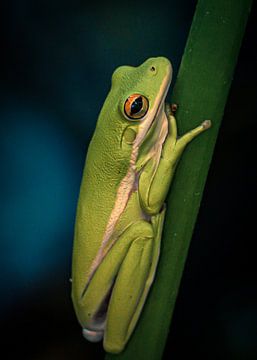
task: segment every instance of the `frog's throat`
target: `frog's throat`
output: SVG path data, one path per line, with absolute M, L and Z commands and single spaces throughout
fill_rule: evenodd
M 112 234 L 119 219 L 126 207 L 129 200 L 130 196 L 135 189 L 138 176 L 136 169 L 136 163 L 140 147 L 147 133 L 155 120 L 161 122 L 160 127 L 158 146 L 153 148 L 150 155 L 156 157 L 156 163 L 158 164 L 161 153 L 162 146 L 167 135 L 168 129 L 167 117 L 164 111 L 164 103 L 170 83 L 172 77 L 168 76 L 164 81 L 160 90 L 160 94 L 157 98 L 153 107 L 154 111 L 148 119 L 142 126 L 132 146 L 130 160 L 127 173 L 121 182 L 117 191 L 116 199 L 104 233 L 101 245 L 90 267 L 85 287 L 82 294 L 82 298 L 94 274 L 99 265 L 114 244 L 116 240 L 110 241 Z

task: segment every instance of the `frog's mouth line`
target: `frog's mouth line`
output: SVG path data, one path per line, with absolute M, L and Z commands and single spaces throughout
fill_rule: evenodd
M 135 147 L 139 148 L 143 142 L 154 123 L 155 121 L 158 117 L 161 111 L 164 106 L 165 101 L 171 82 L 172 74 L 171 70 L 166 78 L 165 78 L 161 87 L 165 89 L 164 90 L 160 92 L 160 96 L 155 100 L 158 104 L 156 111 L 152 115 L 147 123 L 142 123 L 142 130 L 138 135 L 134 143 Z
M 168 79 L 167 77 L 166 87 L 164 84 L 165 90 L 163 92 L 162 96 L 154 116 L 149 127 L 150 129 L 155 119 L 158 118 L 160 112 L 163 106 L 164 106 L 165 100 L 167 96 L 168 91 L 170 87 L 171 81 L 171 74 L 170 72 Z

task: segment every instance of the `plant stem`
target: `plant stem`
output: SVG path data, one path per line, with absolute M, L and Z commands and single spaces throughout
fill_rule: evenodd
M 106 355 L 106 359 L 139 360 L 143 359 L 154 360 L 161 359 L 166 340 L 184 266 L 205 183 L 225 105 L 251 5 L 252 0 L 199 0 L 196 9 L 175 86 L 172 101 L 180 105 L 176 115 L 180 134 L 184 134 L 188 130 L 196 126 L 206 119 L 212 119 L 212 127 L 189 144 L 182 157 L 177 169 L 167 201 L 167 212 L 162 241 L 161 254 L 157 274 L 137 327 L 124 352 L 118 355 Z

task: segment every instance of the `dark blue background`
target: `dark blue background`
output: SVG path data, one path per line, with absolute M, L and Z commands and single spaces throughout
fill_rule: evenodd
M 1 157 L 1 296 L 0 301 L 1 327 L 5 334 L 4 341 L 10 360 L 14 355 L 31 359 L 93 359 L 102 354 L 101 345 L 90 344 L 83 340 L 72 308 L 69 283 L 75 210 L 87 146 L 94 129 L 98 113 L 109 89 L 112 71 L 119 65 L 138 65 L 150 56 L 164 55 L 172 61 L 176 75 L 191 22 L 196 0 L 123 2 L 87 4 L 81 1 L 54 0 L 50 1 L 12 0 L 2 2 L 1 81 L 0 85 L 1 103 L 0 115 Z M 256 40 L 254 36 L 255 10 L 251 15 L 242 47 L 215 152 L 178 299 L 164 358 L 180 359 L 189 352 L 190 356 L 206 359 L 216 359 L 226 357 L 230 359 L 253 359 L 257 357 L 256 341 L 257 327 L 257 304 L 254 242 L 256 181 L 255 156 L 253 147 L 256 137 Z

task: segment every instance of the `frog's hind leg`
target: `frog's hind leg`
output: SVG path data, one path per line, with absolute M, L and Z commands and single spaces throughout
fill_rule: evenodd
M 164 208 L 161 213 L 152 217 L 150 223 L 145 223 L 145 226 L 131 244 L 130 248 L 120 268 L 112 293 L 108 309 L 106 326 L 104 338 L 104 347 L 106 351 L 113 352 L 121 352 L 131 335 L 136 325 L 144 304 L 155 275 L 157 265 L 159 257 L 161 236 L 164 218 L 165 210 Z

